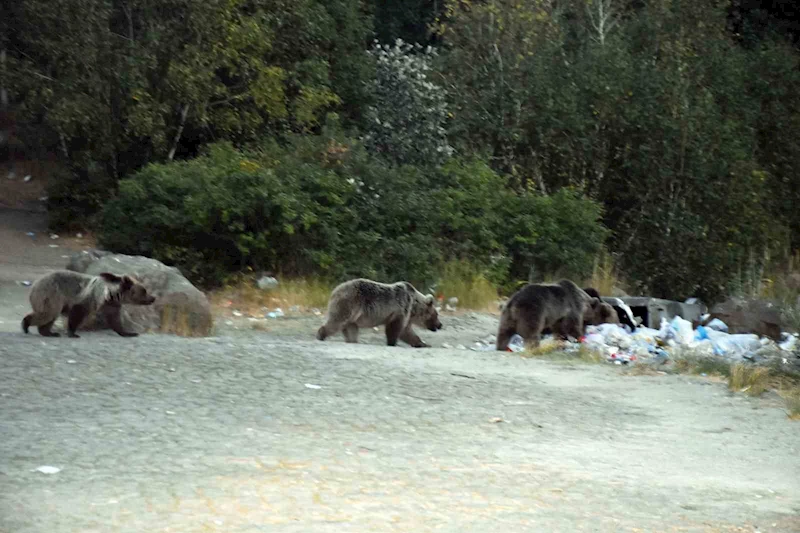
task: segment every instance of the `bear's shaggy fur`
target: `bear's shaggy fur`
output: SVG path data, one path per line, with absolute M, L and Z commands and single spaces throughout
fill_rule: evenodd
M 318 331 L 316 336 L 318 340 L 324 340 L 342 330 L 347 343 L 358 343 L 358 329 L 384 325 L 388 346 L 396 346 L 398 339 L 416 348 L 428 346 L 411 329 L 412 324 L 426 327 L 429 331 L 436 331 L 442 328 L 434 302 L 433 296 L 420 293 L 411 283 L 403 281 L 387 284 L 361 278 L 342 283 L 333 290 L 329 299 L 327 321 Z
M 28 333 L 29 326 L 37 326 L 41 336 L 57 337 L 61 335 L 50 330 L 60 313 L 68 317 L 68 337 L 79 338 L 76 332 L 85 318 L 98 312 L 104 313 L 107 324 L 119 335 L 127 337 L 137 336 L 138 333 L 125 331 L 122 326 L 120 316 L 122 304 L 149 305 L 156 301 L 153 296 L 148 295 L 146 288 L 135 279 L 127 275 L 121 277 L 110 273 L 105 273 L 95 276 L 64 270 L 50 273 L 34 283 L 29 297 L 33 312 L 24 317 L 22 324 L 23 332 Z
M 525 341 L 535 347 L 539 342 L 543 330 L 549 329 L 564 337 L 571 336 L 577 339 L 583 334 L 584 322 L 593 322 L 598 308 L 601 304 L 600 300 L 592 297 L 570 280 L 562 280 L 554 284 L 528 284 L 512 296 L 506 304 L 501 314 L 496 343 L 497 350 L 503 351 L 507 350 L 510 339 L 515 333 L 521 335 Z

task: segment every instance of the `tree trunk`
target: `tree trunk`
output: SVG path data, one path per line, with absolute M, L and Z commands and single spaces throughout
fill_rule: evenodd
M 184 105 L 181 111 L 181 116 L 178 128 L 176 132 L 175 136 L 173 140 L 172 146 L 168 154 L 167 160 L 172 162 L 184 128 L 188 113 L 189 108 L 189 104 L 184 104 Z

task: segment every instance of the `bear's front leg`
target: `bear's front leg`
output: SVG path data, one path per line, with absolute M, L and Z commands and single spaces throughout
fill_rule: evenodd
M 120 316 L 121 312 L 121 306 L 106 306 L 103 311 L 106 322 L 111 328 L 114 331 L 121 336 L 126 337 L 133 337 L 138 336 L 138 333 L 125 331 L 122 325 Z
M 88 314 L 88 310 L 83 304 L 76 304 L 69 309 L 68 320 L 68 337 L 75 338 L 81 338 L 76 333 L 76 331 Z
M 396 346 L 399 338 L 403 330 L 403 318 L 401 317 L 391 320 L 386 323 L 385 330 L 387 341 L 387 346 Z
M 430 346 L 420 339 L 416 333 L 412 330 L 410 324 L 402 331 L 399 338 L 404 342 L 415 348 L 419 348 L 430 347 Z

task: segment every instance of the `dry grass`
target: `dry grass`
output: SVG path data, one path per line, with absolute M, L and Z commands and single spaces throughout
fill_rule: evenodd
M 787 406 L 787 413 L 790 419 L 795 420 L 800 420 L 800 386 L 795 385 L 795 386 L 789 389 L 784 389 L 778 390 L 778 394 L 783 398 Z
M 602 295 L 612 295 L 615 288 L 624 288 L 625 284 L 620 275 L 614 263 L 613 257 L 608 252 L 601 252 L 596 258 L 594 263 L 591 277 L 583 283 L 582 287 L 593 287 Z
M 728 384 L 730 390 L 738 392 L 744 392 L 751 396 L 759 396 L 769 388 L 771 379 L 769 369 L 764 367 L 755 367 L 751 365 L 740 364 L 736 364 L 731 366 L 730 374 Z
M 444 297 L 445 301 L 454 296 L 458 298 L 458 307 L 477 311 L 496 310 L 496 303 L 498 299 L 498 291 L 481 273 L 477 272 L 466 264 L 461 262 L 451 262 L 445 265 L 438 286 L 439 291 Z
M 564 350 L 563 342 L 555 341 L 541 342 L 538 347 L 534 348 L 526 347 L 525 351 L 519 353 L 526 358 L 540 357 L 561 362 L 580 362 L 593 364 L 604 363 L 606 359 L 603 354 L 582 344 L 576 351 L 568 351 Z
M 295 308 L 301 310 L 317 309 L 324 313 L 331 292 L 334 286 L 328 282 L 317 279 L 280 279 L 278 287 L 268 290 L 262 290 L 258 288 L 255 277 L 251 275 L 237 277 L 221 289 L 210 294 L 209 299 L 214 307 L 235 309 L 247 315 L 256 316 L 263 316 L 265 308 L 271 310 L 280 307 L 285 314 Z
M 717 357 L 697 357 L 686 356 L 675 359 L 673 370 L 678 373 L 699 375 L 702 374 L 713 376 L 730 377 L 732 369 L 730 363 L 724 359 Z

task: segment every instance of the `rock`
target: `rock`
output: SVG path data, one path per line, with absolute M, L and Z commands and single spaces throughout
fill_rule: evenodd
M 257 285 L 259 289 L 264 290 L 271 290 L 277 288 L 279 284 L 278 280 L 276 278 L 269 276 L 263 276 L 257 281 Z
M 73 255 L 67 265 L 66 269 L 93 275 L 108 272 L 119 275 L 130 274 L 139 279 L 156 298 L 155 304 L 148 306 L 124 305 L 122 315 L 123 325 L 135 331 L 156 331 L 173 333 L 184 336 L 208 336 L 213 326 L 213 320 L 210 305 L 204 293 L 191 284 L 180 272 L 177 268 L 167 266 L 157 260 L 141 256 L 131 256 L 99 250 L 88 250 Z M 103 329 L 107 327 L 100 315 L 93 320 L 83 326 L 88 329 Z
M 447 303 L 451 306 L 455 308 L 458 304 L 459 301 L 457 297 L 453 297 L 449 298 Z
M 781 331 L 782 320 L 779 306 L 766 300 L 750 300 L 738 298 L 731 298 L 721 303 L 713 306 L 709 315 L 709 320 L 719 319 L 728 326 L 728 331 L 733 334 L 742 333 L 753 333 L 771 338 L 777 342 L 781 340 Z

